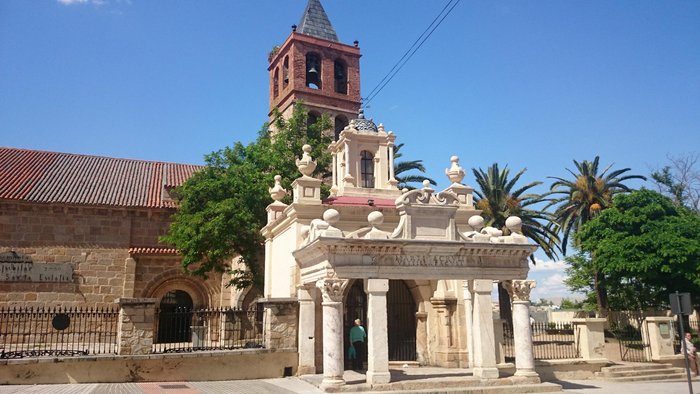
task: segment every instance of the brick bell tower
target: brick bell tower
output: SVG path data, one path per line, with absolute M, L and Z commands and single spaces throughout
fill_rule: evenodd
M 269 57 L 270 99 L 270 110 L 269 114 L 271 122 L 273 110 L 276 106 L 285 117 L 290 115 L 294 104 L 301 99 L 309 111 L 309 120 L 311 124 L 324 113 L 329 115 L 334 123 L 336 141 L 341 130 L 348 124 L 350 119 L 356 118 L 361 105 L 359 61 L 361 54 L 356 40 L 353 46 L 340 43 L 324 9 L 319 0 L 309 0 L 299 23 L 292 26 L 292 32 L 283 44 L 271 52 Z

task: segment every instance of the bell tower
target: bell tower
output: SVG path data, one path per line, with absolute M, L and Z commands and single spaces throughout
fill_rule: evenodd
M 356 118 L 361 105 L 360 92 L 360 76 L 359 67 L 360 51 L 357 41 L 352 45 L 341 44 L 319 0 L 309 0 L 299 23 L 292 26 L 292 32 L 281 46 L 274 48 L 269 57 L 270 99 L 270 108 L 269 115 L 271 119 L 275 107 L 279 109 L 284 117 L 289 116 L 295 103 L 301 99 L 309 111 L 309 118 L 312 122 L 323 114 L 328 114 L 334 123 L 336 140 L 343 129 L 349 124 L 349 120 Z

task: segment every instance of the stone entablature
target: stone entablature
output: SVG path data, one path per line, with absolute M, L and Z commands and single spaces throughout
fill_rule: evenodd
M 529 255 L 537 248 L 533 245 L 522 245 L 486 244 L 452 241 L 436 241 L 389 239 L 382 240 L 372 239 L 353 239 L 329 237 L 319 237 L 307 245 L 294 252 L 294 256 L 300 263 L 302 283 L 309 283 L 335 273 L 342 278 L 429 279 L 492 279 L 496 280 L 523 279 L 527 276 Z

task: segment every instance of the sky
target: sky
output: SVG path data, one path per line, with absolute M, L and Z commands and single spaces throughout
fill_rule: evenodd
M 599 154 L 603 166 L 632 169 L 631 173 L 646 175 L 668 163 L 668 158 L 700 151 L 700 1 L 514 0 L 476 1 L 462 0 L 394 79 L 371 102 L 365 114 L 395 133 L 405 159 L 423 159 L 428 175 L 438 182 L 438 190 L 450 185 L 444 172 L 452 155 L 460 156 L 460 163 L 469 173 L 463 183 L 475 184 L 469 169 L 486 167 L 496 162 L 515 171 L 527 168 L 522 182 L 543 181 L 537 192 L 546 192 L 553 176 L 566 177 L 575 160 L 591 160 Z M 267 53 L 284 41 L 300 18 L 307 0 L 229 1 L 61 0 L 4 0 L 0 2 L 0 146 L 170 162 L 202 164 L 204 155 L 239 141 L 252 142 L 266 119 L 268 108 Z M 375 87 L 448 1 L 322 0 L 323 5 L 342 43 L 360 41 L 362 90 L 363 97 Z M 564 263 L 541 256 L 529 275 L 539 282 L 531 299 L 566 297 Z M 635 181 L 629 185 L 653 187 L 650 183 Z

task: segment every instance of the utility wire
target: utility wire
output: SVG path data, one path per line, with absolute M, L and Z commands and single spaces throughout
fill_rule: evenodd
M 461 0 L 449 0 L 448 2 L 423 32 L 413 43 L 404 54 L 394 65 L 391 69 L 369 94 L 363 101 L 362 107 L 366 108 L 370 101 L 378 95 L 384 88 L 398 73 L 440 25 L 444 20 L 453 10 Z M 446 13 L 444 11 L 448 9 Z

